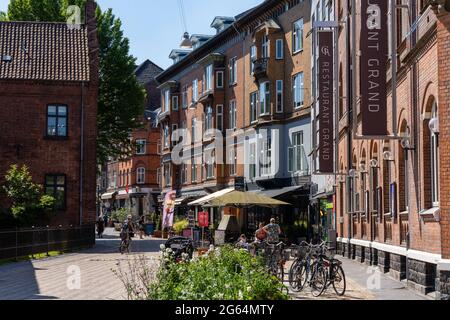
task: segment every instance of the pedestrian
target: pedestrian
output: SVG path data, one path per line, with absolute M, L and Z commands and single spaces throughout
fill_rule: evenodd
M 271 218 L 270 222 L 271 223 L 264 227 L 264 229 L 267 233 L 267 235 L 266 239 L 268 243 L 273 244 L 278 244 L 280 241 L 281 228 L 280 227 L 276 222 L 275 218 Z
M 106 211 L 103 215 L 104 225 L 106 229 L 108 226 L 108 214 Z
M 267 237 L 267 233 L 265 229 L 264 228 L 264 224 L 260 222 L 258 230 L 255 233 L 255 238 L 256 242 L 263 242 L 265 241 Z
M 104 221 L 103 216 L 100 216 L 98 219 L 96 225 L 97 223 L 97 228 L 98 236 L 99 238 L 103 238 L 104 229 L 105 229 Z
M 247 236 L 246 238 L 245 234 L 242 234 L 239 239 L 236 245 L 236 247 L 244 249 L 246 249 L 246 251 L 249 247 L 247 240 Z
M 140 238 L 142 241 L 145 235 L 145 217 L 143 216 L 141 216 L 138 223 L 139 223 L 139 232 Z

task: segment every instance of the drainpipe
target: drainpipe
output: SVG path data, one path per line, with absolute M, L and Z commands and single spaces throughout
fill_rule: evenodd
M 79 174 L 80 178 L 79 185 L 80 189 L 79 190 L 79 223 L 81 227 L 83 223 L 83 203 L 84 175 L 83 171 L 84 167 L 84 104 L 85 84 L 83 81 L 81 84 L 81 99 L 80 122 L 80 131 L 81 129 L 80 138 L 80 170 Z
M 354 44 L 356 43 L 356 37 L 355 33 L 356 29 L 356 22 L 355 18 L 356 2 L 355 0 L 351 0 L 351 8 L 352 12 L 351 17 L 351 30 L 349 23 L 350 17 L 349 13 L 350 9 L 350 0 L 347 0 L 347 22 L 346 26 L 347 30 L 346 35 L 346 46 L 347 68 L 346 76 L 347 88 L 348 113 L 347 115 L 348 119 L 347 134 L 347 167 L 349 171 L 352 166 L 352 129 L 353 125 L 352 120 L 352 115 L 354 111 L 351 106 L 355 105 L 354 100 L 352 87 L 353 87 L 354 78 L 352 78 L 352 74 L 357 74 L 354 70 L 355 66 L 352 62 L 351 56 L 350 54 L 351 50 L 350 46 L 351 36 Z M 351 248 L 350 241 L 352 237 L 352 214 L 347 213 L 349 218 L 348 221 L 348 254 L 351 255 Z M 347 208 L 350 208 L 350 204 L 352 200 L 352 196 L 350 192 L 350 184 L 347 178 Z

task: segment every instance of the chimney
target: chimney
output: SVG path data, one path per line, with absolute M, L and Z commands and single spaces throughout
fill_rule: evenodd
M 98 56 L 99 52 L 98 33 L 96 15 L 97 5 L 95 0 L 87 0 L 85 8 L 85 25 L 87 30 L 88 40 L 89 53 L 90 69 L 90 78 L 91 82 L 96 83 L 98 82 L 98 78 L 99 60 Z

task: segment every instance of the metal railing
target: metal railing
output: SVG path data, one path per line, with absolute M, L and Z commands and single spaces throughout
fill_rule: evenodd
M 91 247 L 95 245 L 95 225 L 87 225 L 83 226 L 55 227 L 46 227 L 23 229 L 0 230 L 0 260 L 11 259 L 16 259 L 29 256 L 33 257 L 38 254 L 49 254 L 54 251 L 63 252 L 70 251 L 81 248 Z

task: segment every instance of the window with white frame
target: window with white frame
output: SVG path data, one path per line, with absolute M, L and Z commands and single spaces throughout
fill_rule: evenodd
M 265 135 L 264 133 L 260 140 L 260 175 L 262 176 L 266 176 L 272 174 L 272 134 L 271 130 L 267 130 Z
M 170 91 L 167 89 L 163 91 L 163 110 L 161 111 L 165 112 L 170 110 Z
M 193 143 L 197 142 L 197 118 L 192 118 L 191 121 L 191 138 Z
M 256 142 L 255 144 L 254 142 L 249 144 L 249 176 L 250 180 L 252 180 L 256 178 Z
M 300 172 L 306 172 L 306 157 L 304 149 L 304 142 L 303 131 L 299 131 L 292 134 L 292 146 L 288 148 L 288 157 L 289 165 L 288 163 L 289 172 L 295 173 Z
M 304 77 L 303 72 L 301 72 L 293 76 L 293 93 L 294 97 L 293 98 L 294 104 L 294 108 L 296 109 L 301 108 L 304 104 Z
M 282 113 L 283 111 L 283 80 L 277 80 L 276 83 L 276 112 L 278 113 Z
M 229 166 L 229 172 L 230 176 L 233 176 L 237 174 L 237 156 L 236 151 L 234 146 L 232 146 L 229 150 L 228 154 L 229 154 L 228 160 Z
M 258 115 L 258 91 L 257 91 L 250 94 L 250 119 L 252 123 L 256 121 L 257 121 Z
M 229 129 L 236 129 L 237 125 L 236 127 L 236 100 L 232 100 L 231 102 L 230 100 L 229 115 Z
M 146 169 L 143 167 L 141 167 L 137 169 L 137 184 L 145 184 L 145 177 Z
M 217 105 L 216 108 L 216 129 L 220 131 L 223 131 L 223 105 Z
M 205 130 L 209 130 L 213 129 L 213 110 L 211 106 L 210 105 L 206 107 L 205 114 Z
M 229 64 L 229 84 L 232 85 L 236 84 L 237 82 L 237 57 L 234 57 L 230 59 Z
M 178 125 L 176 124 L 172 124 L 172 142 L 175 147 L 176 143 L 177 145 L 179 141 L 178 129 Z
M 198 101 L 198 79 L 195 79 L 192 83 L 192 102 L 195 103 Z
M 181 166 L 181 184 L 186 184 L 187 182 L 187 166 L 184 162 Z
M 188 107 L 188 87 L 186 84 L 184 87 L 183 85 L 182 92 L 182 108 L 185 109 Z
M 270 114 L 270 84 L 268 81 L 260 84 L 260 91 L 259 95 L 260 103 L 260 116 Z
M 146 153 L 146 140 L 144 139 L 137 139 L 136 142 L 136 155 L 145 155 Z
M 217 71 L 216 74 L 216 87 L 219 88 L 223 88 L 224 86 L 224 72 L 222 71 Z
M 264 35 L 262 39 L 262 58 L 268 58 L 269 56 L 269 39 L 267 35 Z
M 213 72 L 213 65 L 211 64 L 205 68 L 205 91 L 209 91 L 212 90 Z
M 194 158 L 192 159 L 191 168 L 191 181 L 193 182 L 197 182 L 197 166 L 196 159 Z
M 167 187 L 171 185 L 171 163 L 169 162 L 164 164 L 164 186 Z
M 178 111 L 179 107 L 179 97 L 177 96 L 173 96 L 172 99 L 172 110 L 177 111 Z
M 213 153 L 210 158 L 206 160 L 206 178 L 209 179 L 213 178 L 215 177 L 215 173 L 214 171 L 215 167 L 214 164 L 215 162 L 214 153 Z
M 250 66 L 251 74 L 255 73 L 254 72 L 255 66 L 255 62 L 257 59 L 257 49 L 255 45 L 252 45 L 250 48 Z
M 435 132 L 431 131 L 431 142 L 430 146 L 431 152 L 431 187 L 432 203 L 433 207 L 438 207 L 440 198 L 439 195 L 439 135 Z M 432 108 L 432 119 L 438 119 L 438 111 L 437 104 L 438 103 L 434 102 Z
M 283 39 L 277 39 L 276 42 L 276 59 L 279 60 L 283 59 L 284 57 L 284 43 Z
M 157 171 L 156 177 L 158 186 L 161 186 L 161 180 L 162 182 L 161 177 L 161 167 L 160 169 L 158 166 Z
M 164 148 L 166 149 L 170 147 L 170 136 L 169 125 L 165 123 L 163 131 L 164 142 Z
M 304 26 L 303 19 L 301 19 L 294 22 L 293 31 L 293 52 L 296 53 L 302 50 L 303 50 L 303 40 Z

